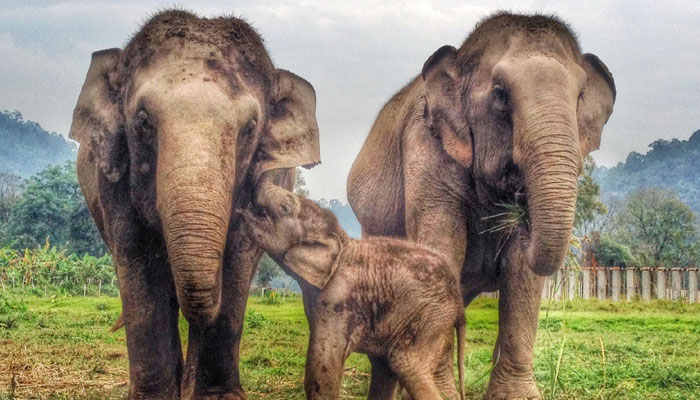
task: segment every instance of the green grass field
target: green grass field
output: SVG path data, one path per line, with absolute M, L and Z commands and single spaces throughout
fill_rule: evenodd
M 688 305 L 666 302 L 638 303 L 603 303 L 590 301 L 557 304 L 543 303 L 535 355 L 536 377 L 546 399 L 700 399 L 700 305 Z M 121 310 L 118 298 L 72 297 L 41 297 L 0 294 L 0 399 L 26 398 L 83 399 L 124 398 L 126 392 L 128 362 L 123 329 L 113 334 L 107 331 Z M 281 305 L 266 305 L 258 298 L 250 298 L 242 346 L 241 365 L 242 380 L 250 399 L 304 399 L 302 384 L 308 331 L 300 298 L 286 298 Z M 482 397 L 487 384 L 492 348 L 497 334 L 497 299 L 478 299 L 468 308 L 467 379 L 468 398 L 475 399 Z M 347 361 L 342 398 L 364 398 L 368 387 L 369 365 L 366 356 L 355 354 Z M 181 331 L 185 339 L 186 325 L 183 320 Z

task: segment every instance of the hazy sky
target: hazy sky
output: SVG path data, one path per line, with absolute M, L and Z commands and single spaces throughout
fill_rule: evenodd
M 528 12 L 555 13 L 570 23 L 578 35 L 583 51 L 597 54 L 609 67 L 615 78 L 618 94 L 614 112 L 604 131 L 601 149 L 593 154 L 600 165 L 612 166 L 633 150 L 644 153 L 649 143 L 658 138 L 687 139 L 700 125 L 700 1 L 385 1 L 300 1 L 296 0 L 242 1 L 211 1 L 177 3 L 203 16 L 233 14 L 243 17 L 259 30 L 277 67 L 288 69 L 309 80 L 317 91 L 317 114 L 321 135 L 322 164 L 305 174 L 312 198 L 337 198 L 345 201 L 345 184 L 348 171 L 382 105 L 399 89 L 417 74 L 428 56 L 445 43 L 458 47 L 478 20 L 498 9 Z M 20 110 L 27 119 L 36 120 L 47 130 L 68 134 L 74 106 L 90 62 L 90 54 L 98 49 L 123 46 L 149 15 L 174 3 L 148 0 L 120 1 L 0 0 L 0 109 Z

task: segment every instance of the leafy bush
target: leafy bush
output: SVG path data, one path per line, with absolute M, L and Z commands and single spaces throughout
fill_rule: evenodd
M 267 319 L 262 314 L 257 312 L 253 310 L 249 310 L 245 316 L 245 322 L 249 328 L 255 329 L 263 326 L 268 323 Z

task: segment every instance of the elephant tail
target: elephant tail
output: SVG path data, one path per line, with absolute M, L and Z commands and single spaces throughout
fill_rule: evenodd
M 109 331 L 111 333 L 115 332 L 120 329 L 124 326 L 124 322 L 123 313 L 121 313 Z
M 459 315 L 455 324 L 455 326 L 457 333 L 457 345 L 458 367 L 460 398 L 461 400 L 465 400 L 466 393 L 465 390 L 465 375 L 464 366 L 465 362 L 466 328 L 466 322 L 463 310 Z

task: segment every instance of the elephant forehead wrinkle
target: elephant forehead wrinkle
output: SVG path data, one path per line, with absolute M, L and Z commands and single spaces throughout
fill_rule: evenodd
M 129 87 L 126 102 L 127 113 L 136 113 L 141 105 L 146 108 L 152 118 L 158 119 L 160 113 L 169 112 L 181 120 L 203 121 L 206 116 L 219 119 L 235 120 L 252 118 L 249 113 L 262 114 L 262 107 L 256 97 L 247 90 L 235 90 L 229 82 L 231 78 L 227 77 L 224 84 L 216 80 L 209 79 L 213 75 L 202 68 L 191 69 L 190 60 L 180 61 L 180 65 L 174 68 L 166 63 L 160 63 L 149 68 L 136 75 Z
M 246 64 L 253 74 L 268 75 L 274 68 L 261 38 L 253 28 L 243 20 L 235 17 L 205 18 L 200 18 L 191 13 L 178 10 L 167 10 L 157 14 L 148 21 L 126 46 L 122 75 L 126 77 L 131 76 L 141 65 L 147 65 L 164 57 L 168 52 L 181 50 L 182 47 L 201 49 L 208 54 L 223 54 L 225 58 L 234 59 Z M 231 55 L 235 51 L 235 56 Z

